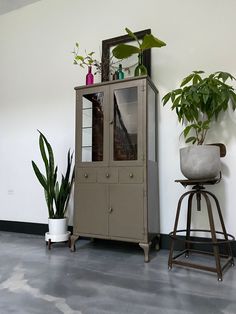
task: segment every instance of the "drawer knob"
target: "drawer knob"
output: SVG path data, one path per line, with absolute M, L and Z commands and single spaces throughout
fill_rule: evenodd
M 106 177 L 109 178 L 110 176 L 110 174 L 108 173 L 106 173 Z
M 130 173 L 129 176 L 131 178 L 133 178 L 133 173 Z
M 88 174 L 86 172 L 84 175 L 85 178 L 88 178 Z
M 108 210 L 109 213 L 112 213 L 113 210 L 111 206 Z

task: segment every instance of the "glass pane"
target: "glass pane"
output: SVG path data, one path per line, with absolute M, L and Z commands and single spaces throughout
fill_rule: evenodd
M 91 127 L 89 128 L 83 128 L 82 139 L 82 147 L 90 146 L 91 148 L 92 144 L 92 129 Z
M 83 112 L 83 118 L 82 116 L 83 122 L 83 127 L 92 127 L 92 109 L 84 109 Z
M 148 160 L 155 161 L 156 161 L 156 115 L 156 111 L 155 94 L 151 87 L 149 85 L 148 90 Z
M 92 157 L 92 148 L 90 147 L 82 147 L 82 161 L 87 162 L 91 161 Z
M 113 152 L 114 160 L 137 160 L 137 151 L 138 129 L 138 114 L 137 91 L 137 87 L 132 87 L 130 88 L 120 89 L 114 91 L 114 129 L 113 148 Z
M 103 128 L 104 118 L 103 97 L 103 93 L 92 93 L 94 94 L 83 95 L 82 100 L 82 162 L 103 161 Z

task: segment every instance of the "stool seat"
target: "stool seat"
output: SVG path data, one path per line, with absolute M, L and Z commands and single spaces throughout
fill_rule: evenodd
M 180 183 L 185 187 L 189 185 L 191 186 L 194 185 L 213 185 L 219 183 L 221 180 L 221 174 L 219 178 L 203 179 L 197 179 L 193 180 L 185 179 L 175 180 L 175 182 Z
M 227 233 L 218 199 L 216 197 L 213 193 L 205 189 L 204 185 L 213 185 L 220 182 L 221 176 L 220 178 L 199 180 L 191 180 L 185 179 L 179 180 L 175 180 L 175 182 L 179 183 L 185 187 L 188 186 L 193 186 L 191 190 L 184 193 L 180 198 L 178 202 L 175 220 L 174 229 L 169 234 L 171 241 L 168 265 L 169 269 L 172 269 L 173 264 L 199 269 L 216 273 L 220 282 L 223 278 L 223 269 L 224 271 L 228 265 L 234 265 L 234 260 L 230 243 L 235 240 L 234 236 Z M 194 195 L 196 197 L 197 203 L 197 210 L 201 212 L 202 206 L 202 199 L 206 200 L 205 201 L 208 215 L 210 230 L 196 229 L 191 229 L 192 204 Z M 216 267 L 210 267 L 205 265 L 179 260 L 180 256 L 190 257 L 191 253 L 210 255 L 214 256 L 216 265 Z M 187 198 L 187 225 L 186 229 L 178 230 L 178 224 L 182 203 L 186 196 Z M 212 236 L 206 241 L 200 241 L 196 238 L 192 239 L 191 232 L 209 232 Z M 212 200 L 214 202 L 221 226 L 222 231 L 215 230 L 215 226 L 211 202 Z M 173 257 L 175 242 L 179 240 L 184 241 L 185 249 Z M 212 246 L 213 252 L 204 251 L 190 248 L 194 244 L 202 245 L 211 244 Z M 224 247 L 226 254 L 220 254 L 219 247 Z M 185 236 L 181 238 L 176 234 L 185 232 Z M 218 239 L 216 235 L 223 235 L 223 239 Z M 224 265 L 222 265 L 222 259 L 224 259 Z

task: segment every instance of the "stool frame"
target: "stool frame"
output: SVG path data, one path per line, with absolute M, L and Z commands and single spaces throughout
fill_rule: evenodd
M 171 240 L 168 264 L 168 268 L 172 269 L 173 264 L 212 272 L 216 273 L 219 281 L 223 281 L 223 272 L 227 266 L 234 266 L 234 260 L 231 247 L 230 242 L 235 240 L 234 236 L 227 233 L 222 214 L 219 202 L 215 195 L 209 191 L 205 190 L 204 184 L 214 184 L 220 181 L 215 179 L 213 180 L 175 180 L 184 186 L 190 185 L 194 185 L 191 191 L 184 193 L 180 198 L 178 202 L 174 226 L 173 231 L 169 233 Z M 205 199 L 208 215 L 210 230 L 196 229 L 191 229 L 192 203 L 194 195 L 196 196 L 197 204 L 197 210 L 201 211 L 201 201 L 203 197 Z M 194 263 L 177 259 L 184 254 L 187 259 L 191 253 L 210 255 L 214 256 L 216 267 L 211 267 L 206 265 Z M 187 224 L 186 229 L 178 230 L 178 225 L 182 202 L 188 196 L 187 207 Z M 208 241 L 191 240 L 191 232 L 208 232 L 212 234 Z M 222 231 L 216 231 L 211 203 L 211 198 L 215 203 L 220 222 Z M 213 252 L 209 252 L 200 250 L 196 250 L 191 249 L 191 244 L 211 244 L 213 248 Z M 185 242 L 185 249 L 174 256 L 174 246 L 177 239 Z M 219 246 L 223 244 L 227 254 L 220 254 Z M 180 238 L 177 234 L 181 232 L 185 232 L 185 238 Z M 223 239 L 217 239 L 217 234 L 223 235 Z M 226 259 L 224 264 L 221 266 L 221 258 Z

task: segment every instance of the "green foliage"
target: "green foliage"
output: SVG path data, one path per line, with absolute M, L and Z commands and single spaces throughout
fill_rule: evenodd
M 74 56 L 74 64 L 77 65 L 81 65 L 79 66 L 83 68 L 86 66 L 91 66 L 95 67 L 96 70 L 94 74 L 100 73 L 101 71 L 101 62 L 100 62 L 94 58 L 95 51 L 94 53 L 93 51 L 88 53 L 85 50 L 85 56 L 83 56 L 80 54 L 79 53 L 79 44 L 80 43 L 76 42 L 75 47 L 72 53 Z
M 193 73 L 184 78 L 179 88 L 168 93 L 163 98 L 163 105 L 170 101 L 172 102 L 171 109 L 176 111 L 178 117 L 178 121 L 183 124 L 187 123 L 183 133 L 186 143 L 198 144 L 199 145 L 203 144 L 212 121 L 217 119 L 220 113 L 226 111 L 230 102 L 234 111 L 236 108 L 236 95 L 234 91 L 234 88 L 226 83 L 227 79 L 236 80 L 230 73 L 219 71 L 209 75 L 208 77 L 203 77 L 204 71 L 194 71 Z M 195 136 L 187 137 L 192 130 Z
M 69 150 L 67 154 L 67 168 L 65 176 L 62 175 L 60 184 L 57 179 L 57 175 L 58 167 L 54 165 L 54 156 L 53 151 L 51 146 L 44 135 L 39 131 L 39 146 L 42 158 L 45 168 L 45 174 L 42 173 L 34 161 L 32 161 L 33 170 L 40 183 L 43 187 L 46 201 L 48 209 L 49 218 L 64 218 L 66 213 L 72 187 L 74 180 L 74 168 L 72 169 L 73 152 L 72 155 Z
M 113 55 L 118 59 L 124 59 L 129 57 L 134 54 L 138 53 L 139 54 L 148 49 L 156 47 L 162 47 L 167 45 L 162 41 L 151 34 L 146 34 L 142 40 L 140 42 L 138 39 L 132 31 L 127 28 L 125 28 L 125 29 L 127 33 L 131 38 L 137 42 L 138 46 L 138 47 L 128 44 L 118 44 L 112 51 Z

